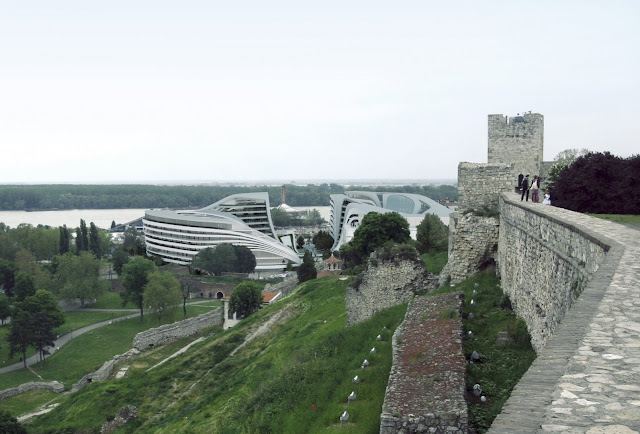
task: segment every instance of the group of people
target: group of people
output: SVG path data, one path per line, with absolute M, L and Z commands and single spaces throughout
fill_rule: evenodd
M 529 194 L 531 191 L 531 196 L 532 202 L 537 203 L 539 202 L 540 176 L 535 175 L 533 179 L 529 184 L 529 175 L 528 173 L 522 181 L 521 188 L 522 193 L 521 198 L 521 202 L 526 196 L 526 201 L 530 200 L 529 199 Z M 548 188 L 545 193 L 544 199 L 542 203 L 546 205 L 550 205 L 551 203 L 550 197 L 551 193 Z

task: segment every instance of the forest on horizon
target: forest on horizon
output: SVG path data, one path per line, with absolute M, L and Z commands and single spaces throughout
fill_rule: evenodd
M 50 185 L 0 185 L 0 211 L 28 210 L 104 209 L 153 208 L 198 208 L 206 206 L 232 194 L 267 191 L 272 208 L 281 204 L 281 186 L 183 185 L 80 185 L 52 184 Z M 435 200 L 445 199 L 458 200 L 457 186 L 451 185 L 351 186 L 347 189 L 343 185 L 322 183 L 318 185 L 297 185 L 285 184 L 286 194 L 286 203 L 291 206 L 329 206 L 329 195 L 343 193 L 348 190 L 413 193 L 423 195 Z

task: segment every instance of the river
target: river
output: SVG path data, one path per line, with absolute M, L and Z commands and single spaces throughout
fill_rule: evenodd
M 24 223 L 36 226 L 40 224 L 55 227 L 66 225 L 71 228 L 79 227 L 81 219 L 84 219 L 88 226 L 92 221 L 98 228 L 107 229 L 111 227 L 112 220 L 118 224 L 127 223 L 144 216 L 146 209 L 76 209 L 74 210 L 38 211 L 0 211 L 0 221 L 12 228 Z
M 55 227 L 66 225 L 70 228 L 74 228 L 80 226 L 80 219 L 84 219 L 88 226 L 92 222 L 99 228 L 106 229 L 110 228 L 113 220 L 118 224 L 127 223 L 144 216 L 146 209 L 76 209 L 74 210 L 38 211 L 0 211 L 0 221 L 12 228 L 24 223 L 36 226 L 40 224 Z M 319 207 L 299 207 L 299 210 L 318 209 L 321 215 L 325 220 L 329 221 L 330 215 L 330 206 L 321 206 Z

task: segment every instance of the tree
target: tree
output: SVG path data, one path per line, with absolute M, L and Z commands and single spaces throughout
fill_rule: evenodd
M 252 251 L 248 248 L 244 246 L 234 245 L 233 247 L 236 258 L 234 269 L 231 271 L 248 274 L 253 273 L 257 264 L 256 258 Z
M 15 263 L 0 258 L 0 287 L 4 288 L 5 292 L 8 297 L 12 297 L 15 284 L 15 277 L 16 267 Z
M 220 277 L 223 272 L 230 272 L 234 270 L 237 261 L 237 257 L 234 249 L 231 244 L 224 243 L 212 248 L 201 249 L 191 262 L 192 267 L 202 270 Z
M 91 221 L 89 232 L 89 250 L 94 254 L 96 258 L 100 259 L 102 256 L 102 252 L 99 233 L 97 226 Z
M 16 418 L 11 416 L 11 414 L 4 410 L 0 410 L 0 432 L 10 434 L 27 434 L 27 430 L 18 422 Z
M 191 278 L 187 276 L 179 277 L 180 287 L 181 296 L 183 301 L 183 314 L 185 319 L 187 317 L 186 302 L 190 295 L 191 291 L 193 287 L 191 283 Z
M 22 271 L 18 271 L 16 275 L 15 282 L 14 293 L 18 301 L 23 301 L 28 297 L 34 295 L 36 291 L 33 279 L 30 275 Z
M 122 283 L 126 290 L 120 294 L 123 301 L 123 306 L 129 301 L 134 303 L 140 311 L 140 321 L 143 322 L 143 310 L 144 306 L 143 301 L 144 287 L 148 282 L 149 275 L 156 270 L 155 264 L 151 261 L 140 256 L 136 256 L 123 266 Z
M 70 235 L 66 225 L 63 225 L 63 226 L 59 228 L 59 251 L 60 255 L 63 255 L 69 251 L 70 245 Z
M 448 228 L 437 215 L 431 214 L 426 214 L 422 222 L 417 227 L 417 233 L 416 237 L 418 250 L 422 253 L 427 253 L 432 250 L 437 251 L 443 251 L 447 249 L 448 241 Z
M 353 238 L 349 243 L 351 248 L 348 254 L 342 248 L 340 252 L 347 262 L 358 265 L 367 259 L 370 254 L 378 248 L 384 245 L 388 240 L 399 244 L 408 242 L 410 239 L 409 225 L 406 219 L 396 212 L 384 213 L 369 212 L 364 217 L 359 227 L 355 230 Z
M 113 266 L 114 271 L 116 272 L 118 276 L 121 276 L 124 265 L 128 263 L 130 259 L 130 257 L 123 249 L 119 249 L 114 252 L 112 256 Z
M 135 227 L 131 226 L 127 226 L 124 231 L 123 236 L 124 234 L 123 240 L 122 249 L 131 255 L 145 255 L 145 248 L 144 239 L 142 235 L 137 231 Z
M 549 170 L 545 184 L 546 188 L 554 189 L 559 176 L 562 171 L 570 166 L 580 157 L 592 152 L 584 148 L 582 149 L 567 149 L 557 154 L 554 159 L 554 163 Z
M 555 194 L 552 194 L 552 204 L 575 211 L 585 213 L 612 214 L 640 214 L 640 189 L 638 185 L 640 181 L 640 155 L 623 158 L 606 153 L 590 153 L 579 158 L 572 164 L 561 172 L 556 185 Z
M 11 308 L 8 297 L 4 294 L 0 294 L 0 317 L 1 325 L 3 325 L 7 318 L 11 317 Z
M 18 309 L 29 313 L 30 317 L 33 322 L 31 326 L 31 343 L 37 351 L 40 356 L 40 361 L 44 360 L 44 350 L 48 347 L 54 345 L 55 336 L 54 329 L 62 325 L 65 320 L 64 313 L 52 292 L 44 290 L 38 290 L 35 295 L 27 298 L 20 305 Z
M 257 284 L 253 282 L 243 282 L 236 286 L 230 297 L 229 310 L 230 313 L 236 313 L 238 318 L 243 318 L 259 310 L 262 305 L 262 296 L 261 291 Z
M 148 278 L 148 282 L 145 286 L 143 295 L 144 303 L 148 307 L 150 311 L 156 313 L 158 322 L 160 326 L 163 316 L 172 315 L 179 304 L 181 298 L 180 283 L 170 272 L 166 271 L 162 272 L 156 271 L 149 274 Z
M 288 227 L 292 225 L 292 219 L 291 215 L 287 212 L 281 209 L 277 208 L 271 208 L 271 218 L 274 226 L 279 227 Z
M 317 278 L 317 272 L 311 252 L 306 251 L 303 257 L 303 261 L 297 271 L 297 275 L 299 283 L 300 283 Z
M 303 247 L 305 243 L 305 240 L 303 236 L 301 235 L 297 238 L 296 242 L 296 246 L 298 250 L 301 250 Z
M 12 358 L 16 354 L 21 354 L 25 369 L 27 367 L 26 360 L 26 352 L 33 341 L 33 324 L 34 322 L 31 313 L 20 308 L 20 303 L 17 303 L 12 312 L 12 320 L 10 325 L 11 327 L 6 339 L 9 343 L 9 357 Z
M 99 279 L 100 265 L 100 260 L 96 258 L 92 252 L 84 251 L 77 256 L 67 253 L 59 258 L 55 278 L 57 282 L 61 298 L 68 300 L 72 300 L 79 299 L 82 307 L 84 307 L 86 301 L 96 298 L 107 290 L 106 286 L 107 281 Z
M 329 252 L 334 243 L 333 237 L 327 232 L 320 230 L 313 238 L 313 242 L 316 248 L 324 252 Z
M 89 250 L 89 246 L 88 233 L 86 223 L 82 218 L 80 221 L 80 226 L 81 244 L 82 248 L 80 250 L 84 251 Z

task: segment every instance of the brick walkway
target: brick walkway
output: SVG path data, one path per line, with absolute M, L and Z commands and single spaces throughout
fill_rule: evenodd
M 516 388 L 491 427 L 489 433 L 540 432 L 584 433 L 640 433 L 640 232 L 625 226 L 550 206 L 521 201 L 514 194 L 504 195 L 509 202 L 542 212 L 553 218 L 578 227 L 606 243 L 610 248 L 606 258 L 594 276 Z

